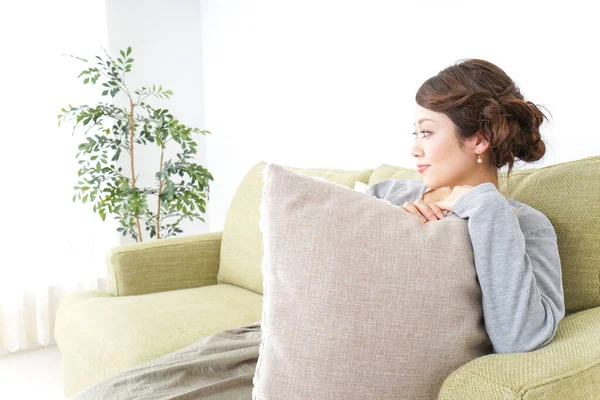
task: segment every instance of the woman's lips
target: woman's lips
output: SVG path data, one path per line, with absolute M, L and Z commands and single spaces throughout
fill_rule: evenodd
M 418 171 L 419 173 L 423 173 L 423 171 L 424 171 L 430 166 L 428 165 L 424 166 L 418 167 Z

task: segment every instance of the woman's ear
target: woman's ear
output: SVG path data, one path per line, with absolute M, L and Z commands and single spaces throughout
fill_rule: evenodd
M 480 130 L 478 130 L 474 139 L 474 145 L 475 143 L 474 151 L 479 154 L 484 153 L 489 147 L 489 143 L 488 141 Z

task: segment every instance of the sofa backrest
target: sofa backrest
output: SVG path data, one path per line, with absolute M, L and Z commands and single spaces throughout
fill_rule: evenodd
M 513 170 L 507 180 L 507 172 L 499 172 L 499 190 L 505 198 L 513 198 L 534 208 L 545 214 L 554 226 L 557 238 L 562 270 L 566 315 L 591 308 L 600 306 L 600 155 L 567 162 L 540 168 L 530 168 Z M 384 164 L 374 170 L 369 180 L 369 185 L 388 179 L 421 179 L 421 175 L 411 169 Z
M 259 227 L 260 212 L 263 184 L 263 171 L 267 163 L 263 161 L 254 165 L 242 180 L 232 200 L 224 225 L 221 244 L 220 264 L 217 279 L 218 283 L 227 283 L 236 285 L 263 295 L 263 288 L 261 268 L 263 253 L 262 233 Z M 304 168 L 291 167 L 283 165 L 284 167 L 310 176 L 321 177 L 327 180 L 347 187 L 352 189 L 356 181 L 367 183 L 373 169 L 357 170 L 356 171 L 336 169 Z
M 600 155 L 574 161 L 566 162 L 545 167 L 513 170 L 508 180 L 506 172 L 499 172 L 499 190 L 507 198 L 513 198 L 544 213 L 554 226 L 557 236 L 562 269 L 566 311 L 567 315 L 594 307 L 600 306 Z M 220 267 L 217 279 L 219 283 L 230 283 L 263 294 L 261 267 L 263 253 L 262 234 L 259 228 L 260 206 L 263 183 L 263 172 L 266 162 L 260 162 L 250 169 L 241 182 L 229 208 L 223 232 Z M 285 167 L 311 176 L 317 176 L 353 189 L 356 181 L 370 185 L 386 179 L 421 179 L 421 175 L 413 169 L 384 164 L 374 169 L 354 171 L 347 170 Z

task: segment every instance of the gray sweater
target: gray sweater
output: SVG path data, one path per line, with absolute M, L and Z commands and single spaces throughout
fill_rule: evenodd
M 468 219 L 468 229 L 472 244 L 476 271 L 482 292 L 483 312 L 485 327 L 496 353 L 506 353 L 525 352 L 541 348 L 551 341 L 556 332 L 558 324 L 565 314 L 564 295 L 562 284 L 561 264 L 557 244 L 557 238 L 552 224 L 542 212 L 511 198 L 507 200 L 492 183 L 487 182 L 477 186 L 462 196 L 455 204 L 452 212 L 462 218 Z M 389 179 L 369 186 L 363 193 L 385 200 L 400 207 L 407 201 L 414 202 L 423 197 L 426 187 L 423 180 L 405 180 Z

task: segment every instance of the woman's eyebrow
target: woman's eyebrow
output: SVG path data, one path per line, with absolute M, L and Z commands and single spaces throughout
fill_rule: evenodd
M 424 122 L 425 121 L 430 121 L 434 123 L 435 123 L 437 122 L 433 120 L 428 118 L 421 118 L 418 122 L 418 124 L 420 124 Z M 416 124 L 415 125 L 416 127 Z

